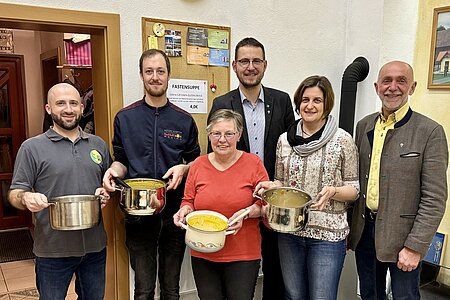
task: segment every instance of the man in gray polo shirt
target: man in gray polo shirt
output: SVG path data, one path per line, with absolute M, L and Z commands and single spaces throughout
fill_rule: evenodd
M 27 209 L 34 213 L 35 220 L 34 239 L 34 252 L 36 256 L 36 283 L 41 299 L 65 299 L 72 276 L 76 274 L 75 290 L 79 299 L 99 300 L 104 299 L 106 251 L 106 234 L 102 222 L 90 229 L 67 231 L 52 230 L 49 223 L 48 198 L 66 195 L 83 195 L 102 194 L 107 200 L 110 195 L 101 187 L 103 174 L 112 162 L 106 143 L 101 138 L 83 132 L 78 125 L 83 111 L 80 95 L 74 87 L 66 83 L 61 83 L 54 86 L 49 90 L 46 108 L 47 113 L 52 116 L 53 126 L 44 133 L 25 141 L 21 146 L 16 158 L 13 177 L 8 197 L 13 206 L 23 210 Z

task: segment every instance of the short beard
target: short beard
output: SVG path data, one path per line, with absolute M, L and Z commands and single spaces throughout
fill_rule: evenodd
M 82 116 L 81 113 L 72 123 L 68 123 L 63 120 L 63 119 L 52 113 L 51 112 L 52 121 L 60 127 L 66 130 L 72 130 L 78 127 L 80 121 Z
M 155 91 L 150 88 L 145 87 L 147 94 L 153 97 L 160 97 L 166 94 L 168 88 L 168 84 L 166 87 L 161 90 Z
M 244 81 L 244 77 L 243 75 L 241 79 L 239 75 L 238 78 L 238 79 L 241 85 L 246 88 L 252 88 L 257 86 L 261 84 L 263 78 L 262 77 L 257 79 L 255 82 L 249 83 L 248 83 Z
M 258 86 L 261 82 L 260 80 L 259 82 L 255 82 L 250 84 L 244 83 L 246 82 L 240 82 L 242 85 L 244 87 L 248 89 L 248 88 L 252 88 Z

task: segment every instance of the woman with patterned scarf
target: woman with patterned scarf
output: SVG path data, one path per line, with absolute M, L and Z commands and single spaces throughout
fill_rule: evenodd
M 294 96 L 295 109 L 301 118 L 292 124 L 286 133 L 282 134 L 278 140 L 275 177 L 274 182 L 262 182 L 255 188 L 258 194 L 271 187 L 292 187 L 301 189 L 317 200 L 311 207 L 306 227 L 296 232 L 279 233 L 279 245 L 280 259 L 287 299 L 336 299 L 339 281 L 346 253 L 346 238 L 349 233 L 349 226 L 347 220 L 347 203 L 356 200 L 359 192 L 357 148 L 351 136 L 342 129 L 338 128 L 336 120 L 330 114 L 334 104 L 334 94 L 329 80 L 322 76 L 310 76 L 301 83 Z

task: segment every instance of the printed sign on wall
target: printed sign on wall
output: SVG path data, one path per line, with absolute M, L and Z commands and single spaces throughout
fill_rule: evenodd
M 169 80 L 169 85 L 167 95 L 170 101 L 190 113 L 207 113 L 207 80 L 196 80 L 174 79 Z
M 13 33 L 13 30 L 9 29 L 0 29 L 0 53 L 14 53 Z

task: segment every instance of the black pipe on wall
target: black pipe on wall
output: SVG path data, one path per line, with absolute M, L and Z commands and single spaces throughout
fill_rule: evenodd
M 347 131 L 353 136 L 354 121 L 355 115 L 356 96 L 357 88 L 357 83 L 364 80 L 367 76 L 369 72 L 369 63 L 367 59 L 363 57 L 357 57 L 345 70 L 342 77 L 339 120 L 339 127 Z

